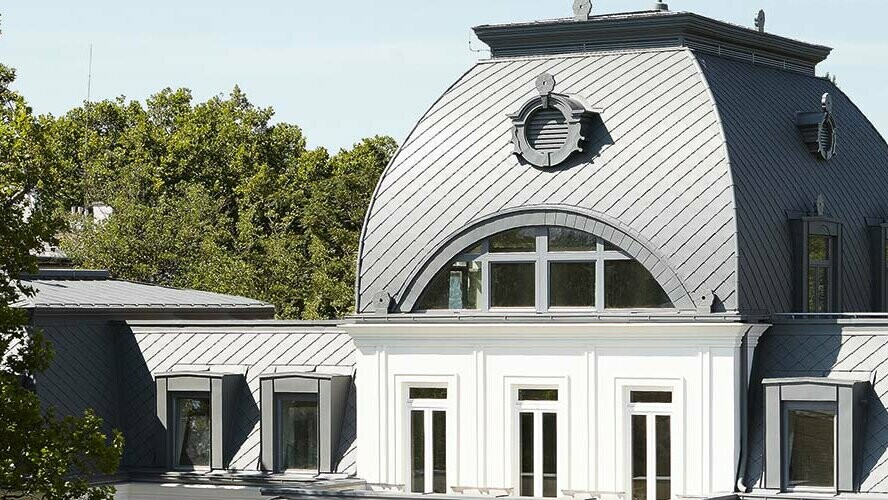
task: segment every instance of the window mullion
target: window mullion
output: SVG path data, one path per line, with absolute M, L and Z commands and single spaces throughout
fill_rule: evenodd
M 434 431 L 432 427 L 433 423 L 432 415 L 433 411 L 429 409 L 423 410 L 424 424 L 424 474 L 425 478 L 423 482 L 426 493 L 432 493 L 434 488 L 433 481 L 433 445 Z
M 533 445 L 534 481 L 534 495 L 538 497 L 543 497 L 543 425 L 542 410 L 533 410 L 534 441 Z
M 604 267 L 604 245 L 599 238 L 596 245 L 597 247 L 597 257 L 595 263 L 596 276 L 595 289 L 595 309 L 599 311 L 604 311 L 604 288 L 605 284 Z
M 537 257 L 536 264 L 536 308 L 537 312 L 544 312 L 549 308 L 548 277 L 549 271 L 546 256 L 548 252 L 548 241 L 546 227 L 537 233 L 536 242 L 536 253 Z

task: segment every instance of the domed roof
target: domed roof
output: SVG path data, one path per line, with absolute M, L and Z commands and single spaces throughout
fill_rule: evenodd
M 515 25 L 520 37 L 505 27 L 482 27 L 499 56 L 478 63 L 451 86 L 418 122 L 382 176 L 372 200 L 361 239 L 357 285 L 357 312 L 370 312 L 379 293 L 392 296 L 396 311 L 409 312 L 416 294 L 455 241 L 468 247 L 467 233 L 516 213 L 537 214 L 556 223 L 588 230 L 613 241 L 645 265 L 660 282 L 678 309 L 698 309 L 714 297 L 718 311 L 785 311 L 790 309 L 791 242 L 786 224 L 789 210 L 806 210 L 820 192 L 826 193 L 833 214 L 862 223 L 862 217 L 880 215 L 888 189 L 888 147 L 862 114 L 828 81 L 812 76 L 813 68 L 830 50 L 748 30 L 750 59 L 744 62 L 721 56 L 723 39 L 701 39 L 700 16 L 667 16 L 696 30 L 685 38 L 680 30 L 668 32 L 684 42 L 641 36 L 642 42 L 584 50 L 574 32 L 574 45 L 540 50 L 525 38 L 545 34 L 545 23 Z M 534 81 L 543 73 L 554 76 L 557 92 L 583 103 L 598 117 L 586 134 L 585 148 L 551 169 L 535 167 L 514 154 L 512 117 L 529 101 L 540 95 Z M 828 164 L 810 155 L 795 123 L 797 112 L 813 111 L 825 91 L 835 96 L 841 148 Z M 865 230 L 852 230 L 851 258 L 865 263 Z M 852 307 L 866 309 L 867 283 L 850 293 Z M 565 20 L 548 23 L 557 31 L 587 24 L 601 30 L 601 24 Z M 744 29 L 723 24 L 735 43 Z M 871 198 L 858 204 L 849 193 L 858 190 Z M 734 50 L 735 58 L 744 59 L 748 53 Z M 648 24 L 653 15 L 646 14 L 637 18 Z M 612 21 L 625 24 L 631 16 Z M 630 24 L 620 29 L 639 30 Z

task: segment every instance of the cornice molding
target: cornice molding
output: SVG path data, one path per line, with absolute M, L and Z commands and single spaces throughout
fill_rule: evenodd
M 374 346 L 380 344 L 422 344 L 430 342 L 440 345 L 475 345 L 505 341 L 511 342 L 538 343 L 557 348 L 561 344 L 574 345 L 578 343 L 604 346 L 689 347 L 740 347 L 742 340 L 749 333 L 754 343 L 770 325 L 762 324 L 714 323 L 707 324 L 693 323 L 580 323 L 546 324 L 521 323 L 501 324 L 350 324 L 341 326 L 355 341 L 356 346 Z

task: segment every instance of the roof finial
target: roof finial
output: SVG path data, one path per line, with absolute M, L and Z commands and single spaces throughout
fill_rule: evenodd
M 589 19 L 592 8 L 592 0 L 574 0 L 573 6 L 573 10 L 576 20 L 585 21 Z
M 766 16 L 764 10 L 760 10 L 757 15 L 755 19 L 755 26 L 759 32 L 765 32 L 765 26 Z
M 538 91 L 542 99 L 543 108 L 548 108 L 549 97 L 555 88 L 556 82 L 554 76 L 547 73 L 543 73 L 537 77 L 535 84 Z

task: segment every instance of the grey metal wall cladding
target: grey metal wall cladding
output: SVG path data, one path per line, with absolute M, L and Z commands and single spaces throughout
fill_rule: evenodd
M 114 332 L 110 323 L 106 321 L 85 321 L 47 322 L 36 325 L 43 330 L 45 337 L 52 345 L 55 353 L 52 362 L 46 371 L 35 376 L 37 393 L 44 408 L 51 406 L 55 408 L 59 415 L 82 415 L 85 409 L 92 408 L 105 422 L 105 431 L 120 427 Z
M 602 213 L 621 222 L 654 244 L 670 260 L 690 292 L 714 290 L 728 311 L 737 308 L 736 235 L 732 184 L 718 115 L 693 54 L 686 48 L 537 58 L 492 60 L 478 63 L 444 94 L 421 119 L 383 175 L 372 201 L 362 237 L 358 290 L 358 311 L 371 311 L 373 294 L 385 291 L 399 297 L 423 258 L 446 238 L 473 221 L 512 208 L 543 205 L 571 206 Z M 579 95 L 600 112 L 603 125 L 592 132 L 586 152 L 569 160 L 564 167 L 543 170 L 520 164 L 512 152 L 509 114 L 537 94 L 533 80 L 544 71 L 556 76 L 556 92 Z
M 864 115 L 840 90 L 824 79 L 742 63 L 708 55 L 699 55 L 700 64 L 715 98 L 723 121 L 736 192 L 739 263 L 739 305 L 746 310 L 790 311 L 792 307 L 792 243 L 790 239 L 787 211 L 813 211 L 817 194 L 824 194 L 827 215 L 843 221 L 843 311 L 870 311 L 871 264 L 869 257 L 866 217 L 888 217 L 888 146 Z M 837 154 L 829 161 L 818 160 L 809 153 L 795 124 L 796 112 L 819 111 L 821 95 L 832 93 L 839 137 Z
M 764 444 L 763 405 L 762 387 L 759 382 L 763 378 L 822 376 L 874 381 L 866 411 L 860 470 L 860 492 L 888 493 L 888 402 L 888 330 L 873 328 L 873 334 L 841 335 L 837 326 L 834 335 L 800 333 L 801 328 L 791 333 L 775 325 L 762 339 L 756 350 L 753 389 L 750 394 L 751 412 L 749 432 L 749 460 L 746 472 L 746 486 L 756 488 L 762 488 Z
M 154 434 L 157 430 L 153 373 L 175 370 L 196 369 L 245 373 L 246 385 L 238 397 L 237 412 L 229 438 L 230 468 L 238 470 L 257 470 L 260 456 L 259 374 L 277 371 L 338 371 L 349 375 L 354 364 L 354 345 L 346 333 L 330 328 L 247 326 L 240 325 L 231 327 L 183 326 L 138 326 L 124 327 L 118 337 L 118 344 L 121 387 L 121 408 L 125 409 L 124 425 L 127 441 L 124 464 L 130 466 L 150 465 L 154 458 Z M 342 452 L 336 472 L 355 473 L 355 406 L 350 402 L 345 417 L 345 423 L 337 448 Z

